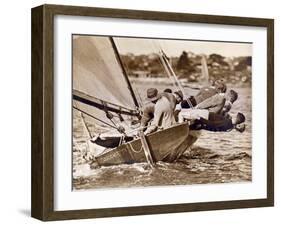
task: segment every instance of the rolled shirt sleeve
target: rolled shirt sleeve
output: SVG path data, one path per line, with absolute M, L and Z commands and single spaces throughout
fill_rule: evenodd
M 213 112 L 217 113 L 222 110 L 223 107 L 225 103 L 225 96 L 221 94 L 217 94 L 207 99 L 200 103 L 195 107 L 198 109 L 207 109 L 211 112 Z

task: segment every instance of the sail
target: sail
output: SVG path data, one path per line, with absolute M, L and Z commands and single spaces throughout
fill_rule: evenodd
M 113 113 L 115 117 L 111 121 L 105 114 L 112 109 L 120 109 L 120 112 L 135 110 L 136 107 L 130 90 L 119 63 L 116 58 L 116 56 L 110 40 L 108 37 L 87 36 L 73 36 L 73 95 L 74 99 L 73 106 L 75 109 L 79 109 L 101 120 L 114 125 L 114 119 L 118 124 L 118 115 L 121 117 L 117 112 Z
M 202 67 L 201 72 L 200 82 L 205 85 L 208 85 L 209 81 L 209 74 L 207 64 L 206 56 L 204 55 L 202 55 L 201 62 Z

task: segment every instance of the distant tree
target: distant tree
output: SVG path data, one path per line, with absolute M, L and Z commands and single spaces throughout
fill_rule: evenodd
M 245 60 L 247 65 L 250 66 L 252 65 L 252 58 L 253 57 L 249 56 L 248 57 L 247 56 Z
M 224 57 L 218 54 L 211 54 L 209 57 L 209 59 L 213 62 L 215 62 L 220 64 L 220 63 L 224 62 Z
M 190 65 L 190 61 L 188 57 L 188 55 L 186 51 L 183 51 L 177 63 L 176 69 L 179 70 L 183 70 L 188 69 Z
M 244 70 L 248 67 L 246 66 L 251 66 L 252 64 L 252 57 L 250 56 L 246 57 L 243 57 L 239 58 L 239 63 L 235 66 L 235 70 L 240 71 Z
M 217 54 L 211 54 L 209 57 L 209 61 L 212 65 L 212 63 L 216 63 L 220 65 L 221 66 L 229 66 L 229 64 L 225 61 L 225 57 L 221 55 Z

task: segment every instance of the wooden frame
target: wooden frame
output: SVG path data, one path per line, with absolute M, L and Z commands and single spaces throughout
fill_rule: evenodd
M 32 9 L 32 195 L 31 216 L 44 221 L 53 220 L 92 218 L 148 214 L 170 213 L 177 212 L 211 210 L 273 206 L 274 204 L 274 21 L 271 19 L 249 18 L 222 16 L 217 16 L 174 13 L 143 11 L 97 8 L 52 5 L 43 5 Z M 60 211 L 54 211 L 54 190 L 53 145 L 54 113 L 53 96 L 54 91 L 53 84 L 53 55 L 54 15 L 64 15 L 87 16 L 150 20 L 165 21 L 190 22 L 216 24 L 267 27 L 267 126 L 267 198 L 263 199 L 213 202 L 147 206 L 82 210 Z

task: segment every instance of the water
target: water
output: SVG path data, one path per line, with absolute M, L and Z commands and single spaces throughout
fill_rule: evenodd
M 246 130 L 243 134 L 236 131 L 226 132 L 215 132 L 203 131 L 200 137 L 193 147 L 188 151 L 175 163 L 170 163 L 158 162 L 155 168 L 151 169 L 146 163 L 141 163 L 129 165 L 121 165 L 109 167 L 101 167 L 97 169 L 92 169 L 82 157 L 87 147 L 86 142 L 87 134 L 84 130 L 78 113 L 74 112 L 73 126 L 74 131 L 73 160 L 73 189 L 81 189 L 107 188 L 126 187 L 160 186 L 171 185 L 182 185 L 197 184 L 218 183 L 241 182 L 251 181 L 252 177 L 251 134 L 252 127 L 251 122 L 251 88 L 243 87 L 245 88 L 234 88 L 240 94 L 238 99 L 232 107 L 231 114 L 235 115 L 239 111 L 244 113 L 246 117 Z M 162 84 L 155 84 L 151 87 L 157 87 L 160 91 L 167 87 Z M 137 87 L 144 87 L 143 84 L 137 84 Z M 144 91 L 139 93 L 144 96 Z

